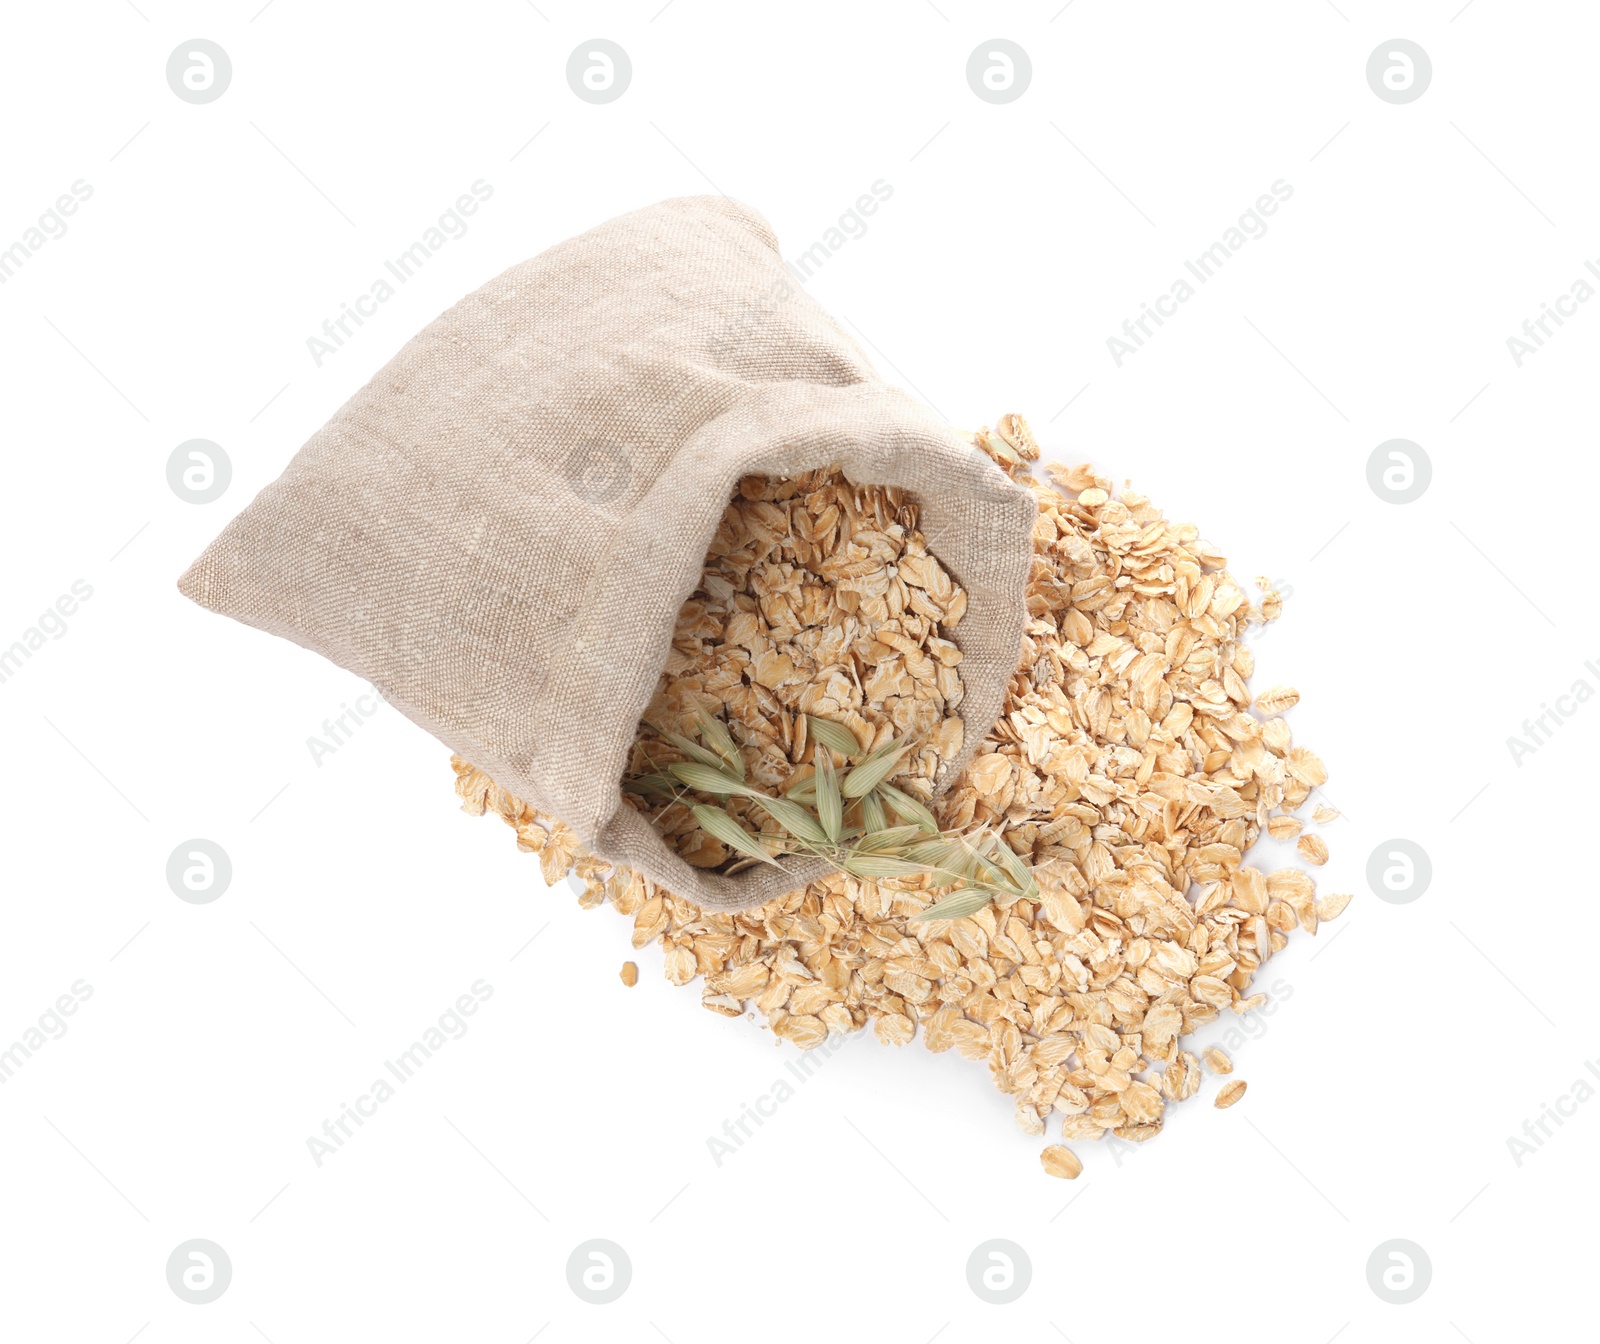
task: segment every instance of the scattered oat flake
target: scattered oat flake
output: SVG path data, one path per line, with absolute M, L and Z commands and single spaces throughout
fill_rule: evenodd
M 1267 829 L 1273 839 L 1282 840 L 1290 839 L 1299 834 L 1302 829 L 1302 824 L 1300 820 L 1294 817 L 1286 815 L 1279 815 L 1271 818 L 1268 823 Z
M 1264 576 L 1257 576 L 1256 583 L 1261 592 L 1261 597 L 1258 620 L 1264 624 L 1269 623 L 1281 617 L 1283 605 L 1283 594 L 1276 587 L 1273 581 Z
M 1044 1172 L 1051 1176 L 1064 1179 L 1076 1179 L 1082 1172 L 1082 1162 L 1070 1148 L 1060 1145 L 1051 1145 L 1041 1151 L 1041 1162 Z
M 1035 1136 L 1042 1136 L 1046 1130 L 1045 1120 L 1035 1108 L 1025 1102 L 1018 1104 L 1014 1116 L 1015 1122 L 1023 1132 Z
M 1275 686 L 1258 695 L 1255 702 L 1256 708 L 1264 714 L 1273 715 L 1280 714 L 1297 704 L 1300 698 L 1299 693 L 1295 688 L 1286 686 Z
M 1292 750 L 1289 757 L 1289 771 L 1295 778 L 1312 787 L 1319 787 L 1327 781 L 1327 771 L 1320 759 L 1307 748 L 1297 747 Z
M 638 968 L 635 962 L 629 961 L 623 964 L 620 974 L 620 979 L 625 986 L 632 987 L 636 985 L 638 978 Z
M 1233 1064 L 1229 1056 L 1221 1049 L 1217 1047 L 1212 1047 L 1205 1051 L 1202 1057 L 1205 1064 L 1212 1073 L 1222 1075 L 1231 1074 L 1233 1070 Z
M 1313 821 L 1317 824 L 1327 824 L 1338 818 L 1341 814 L 1339 810 L 1319 803 L 1313 810 Z
M 1326 844 L 1319 836 L 1312 834 L 1300 835 L 1296 848 L 1305 859 L 1315 865 L 1320 866 L 1328 862 L 1329 852 Z
M 1314 908 L 1319 921 L 1330 921 L 1338 917 L 1350 903 L 1352 896 L 1348 893 L 1331 893 L 1317 898 Z
M 1236 1079 L 1224 1084 L 1217 1094 L 1214 1102 L 1215 1108 L 1222 1109 L 1230 1107 L 1242 1098 L 1247 1088 L 1246 1081 Z

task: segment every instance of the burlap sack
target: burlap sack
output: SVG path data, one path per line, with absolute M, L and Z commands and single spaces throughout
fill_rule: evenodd
M 1020 653 L 1033 498 L 905 394 L 881 382 L 856 345 L 785 270 L 772 229 L 754 210 L 719 197 L 675 199 L 610 221 L 503 273 L 428 325 L 324 426 L 182 576 L 179 589 L 199 604 L 296 642 L 371 681 L 402 712 L 544 813 L 562 819 L 600 856 L 627 864 L 702 906 L 731 911 L 762 903 L 817 876 L 814 862 L 726 877 L 691 869 L 619 794 L 628 749 L 666 661 L 677 610 L 696 586 L 709 540 L 739 478 L 751 474 L 793 474 L 838 461 L 853 481 L 904 486 L 918 496 L 929 545 L 969 595 L 969 611 L 953 634 L 963 651 L 965 754 L 940 776 L 947 785 L 994 722 Z

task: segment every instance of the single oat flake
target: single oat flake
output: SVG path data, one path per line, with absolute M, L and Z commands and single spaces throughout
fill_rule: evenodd
M 1306 834 L 1300 836 L 1296 847 L 1301 856 L 1314 865 L 1320 866 L 1328 862 L 1329 852 L 1326 844 L 1318 835 Z
M 870 880 L 834 872 L 769 904 L 733 914 L 704 910 L 632 872 L 585 854 L 572 832 L 458 758 L 456 788 L 467 813 L 500 815 L 552 885 L 571 872 L 582 882 L 581 907 L 608 904 L 633 922 L 632 946 L 659 945 L 670 982 L 700 981 L 703 1006 L 727 1018 L 754 1012 L 775 1036 L 805 1049 L 870 1025 L 884 1046 L 922 1045 L 984 1066 L 1026 1134 L 1146 1142 L 1163 1132 L 1172 1107 L 1202 1091 L 1192 1034 L 1213 1021 L 1249 1013 L 1268 1000 L 1256 977 L 1271 958 L 1343 911 L 1348 895 L 1318 896 L 1312 875 L 1297 866 L 1267 872 L 1253 847 L 1275 820 L 1294 816 L 1328 777 L 1321 759 L 1295 743 L 1285 714 L 1299 695 L 1279 688 L 1255 697 L 1249 631 L 1279 615 L 1281 600 L 1270 589 L 1256 606 L 1193 525 L 1168 521 L 1147 497 L 1084 466 L 1038 465 L 1038 448 L 1021 417 L 1008 416 L 973 440 L 1037 500 L 1026 634 L 1002 712 L 961 777 L 930 805 L 943 829 L 991 828 L 1037 878 L 1038 897 L 994 901 L 959 919 L 918 920 L 939 895 L 921 878 Z M 698 684 L 657 693 L 664 709 L 713 693 L 720 703 L 770 709 L 747 727 L 773 771 L 792 768 L 798 710 L 836 712 L 866 742 L 886 729 L 869 707 L 937 736 L 948 720 L 960 644 L 941 645 L 957 591 L 940 580 L 935 537 L 915 552 L 908 526 L 893 585 L 883 593 L 874 645 L 818 629 L 826 648 L 795 662 L 796 636 L 782 635 L 776 663 L 771 635 L 742 644 L 684 612 L 670 673 Z M 796 611 L 807 603 L 804 581 L 762 605 L 761 620 Z M 1063 1176 L 1078 1159 L 1056 1143 L 1040 1155 L 1045 1170 Z M 779 508 L 782 488 L 756 482 L 753 503 Z M 1215 1099 L 1224 1108 L 1243 1096 L 1244 1082 L 1230 1078 Z M 903 643 L 884 639 L 883 616 L 902 621 Z
M 1046 1174 L 1055 1177 L 1065 1179 L 1075 1179 L 1082 1173 L 1082 1162 L 1071 1149 L 1060 1145 L 1051 1145 L 1041 1151 L 1041 1164 Z

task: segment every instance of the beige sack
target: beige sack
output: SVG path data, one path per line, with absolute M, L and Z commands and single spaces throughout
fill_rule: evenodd
M 697 586 L 709 541 L 741 476 L 790 475 L 838 462 L 853 482 L 902 486 L 917 495 L 928 545 L 969 595 L 968 612 L 953 634 L 963 652 L 965 751 L 940 777 L 947 786 L 992 725 L 1020 653 L 1035 507 L 1031 495 L 905 394 L 881 381 L 855 344 L 785 270 L 772 229 L 754 210 L 720 197 L 674 199 L 612 220 L 503 273 L 428 325 L 324 426 L 182 576 L 179 589 L 199 604 L 303 645 L 372 682 L 402 712 L 536 808 L 569 824 L 594 853 L 629 866 L 705 907 L 731 911 L 760 904 L 817 876 L 815 860 L 727 877 L 690 868 L 619 793 L 629 748 L 666 662 L 678 608 Z

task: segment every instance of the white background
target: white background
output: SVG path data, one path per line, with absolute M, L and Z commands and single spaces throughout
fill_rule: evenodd
M 0 689 L 6 865 L 0 938 L 0 1045 L 20 1038 L 80 978 L 93 994 L 1 1087 L 0 1335 L 44 1341 L 620 1340 L 975 1339 L 1513 1340 L 1538 1325 L 1593 1332 L 1590 1218 L 1600 1104 L 1585 1104 L 1518 1166 L 1506 1143 L 1600 1056 L 1593 1006 L 1593 701 L 1518 765 L 1505 740 L 1600 660 L 1593 605 L 1593 374 L 1600 304 L 1585 306 L 1519 369 L 1505 342 L 1600 257 L 1593 163 L 1595 18 L 1583 5 L 1299 0 L 1232 5 L 886 0 L 788 5 L 477 0 L 455 5 L 88 1 L 4 8 L 2 248 L 81 178 L 94 194 L 0 289 L 6 455 L 0 647 L 82 579 L 94 594 Z M 176 575 L 415 329 L 500 270 L 612 215 L 670 196 L 721 190 L 758 206 L 797 257 L 881 177 L 894 195 L 809 283 L 880 364 L 961 426 L 1022 410 L 1058 458 L 1096 461 L 1202 528 L 1244 578 L 1265 573 L 1292 590 L 1283 622 L 1260 639 L 1258 685 L 1297 684 L 1293 728 L 1331 767 L 1332 857 L 1318 884 L 1358 898 L 1315 942 L 1298 934 L 1261 983 L 1286 983 L 1267 1031 L 1234 1053 L 1249 1096 L 1223 1113 L 1203 1093 L 1132 1157 L 1077 1143 L 1087 1168 L 1076 1184 L 1047 1179 L 982 1064 L 852 1039 L 720 1168 L 706 1145 L 796 1057 L 753 1021 L 725 1021 L 661 979 L 658 949 L 631 950 L 628 922 L 545 888 L 506 827 L 457 812 L 445 750 L 386 706 L 318 766 L 305 743 L 365 687 L 315 656 L 185 603 Z M 480 177 L 494 194 L 457 237 L 320 368 L 305 342 Z M 480 977 L 494 994 L 445 1049 L 319 1169 L 305 1143 Z M 1119 368 L 1105 342 L 1280 178 L 1294 195 L 1209 285 Z M 628 50 L 633 83 L 609 106 L 581 102 L 564 78 L 569 52 L 598 35 Z M 165 83 L 168 53 L 198 35 L 228 50 L 233 83 L 213 104 L 186 104 Z M 1409 106 L 1380 101 L 1364 78 L 1369 52 L 1398 35 L 1428 50 L 1433 83 Z M 625 1247 L 634 1274 L 618 1302 L 593 1307 L 567 1288 L 568 1254 L 595 1236 Z M 1024 97 L 992 106 L 967 87 L 968 53 L 998 35 L 1023 45 L 1034 69 Z M 195 1236 L 225 1247 L 234 1277 L 219 1301 L 195 1307 L 167 1287 L 168 1253 Z M 966 1284 L 970 1251 L 997 1236 L 1027 1250 L 1033 1283 L 1013 1305 L 987 1305 Z M 1415 903 L 1385 904 L 1367 888 L 1367 856 L 1393 836 L 1424 847 L 1434 878 Z M 217 503 L 185 503 L 166 484 L 171 450 L 197 436 L 224 446 L 234 479 Z M 178 901 L 164 877 L 169 853 L 198 836 L 227 850 L 233 882 L 212 904 Z M 1366 483 L 1373 447 L 1398 436 L 1423 445 L 1434 479 L 1414 504 L 1385 503 Z M 1391 1237 L 1425 1248 L 1433 1282 L 1413 1305 L 1386 1304 L 1367 1286 L 1368 1255 Z

